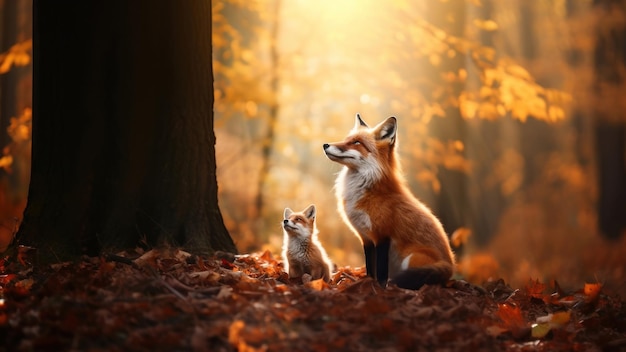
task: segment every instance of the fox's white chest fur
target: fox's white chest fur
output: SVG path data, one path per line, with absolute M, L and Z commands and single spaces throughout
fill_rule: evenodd
M 336 181 L 336 195 L 339 200 L 339 206 L 343 211 L 341 212 L 347 223 L 351 225 L 356 232 L 364 239 L 369 239 L 367 234 L 371 231 L 372 226 L 370 216 L 364 211 L 357 208 L 357 204 L 364 195 L 366 187 L 370 185 L 372 181 L 368 175 L 356 171 L 352 171 L 345 166 L 340 173 Z

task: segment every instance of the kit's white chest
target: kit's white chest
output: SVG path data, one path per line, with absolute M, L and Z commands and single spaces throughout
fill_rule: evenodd
M 302 263 L 309 263 L 309 243 L 308 239 L 304 238 L 293 238 L 293 237 L 289 239 L 288 246 L 288 253 L 292 260 L 295 260 Z

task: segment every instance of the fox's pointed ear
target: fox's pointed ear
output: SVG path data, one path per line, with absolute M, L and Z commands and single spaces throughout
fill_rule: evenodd
M 390 117 L 375 127 L 376 132 L 376 136 L 377 140 L 389 140 L 389 142 L 392 146 L 395 142 L 396 138 L 397 125 L 397 121 L 395 117 Z
M 314 218 L 316 215 L 316 208 L 314 204 L 309 205 L 304 211 L 304 213 L 308 219 Z
M 285 208 L 284 211 L 284 219 L 286 219 L 294 212 L 289 208 Z
M 369 127 L 361 118 L 359 113 L 357 113 L 355 117 L 355 123 L 353 129 L 354 130 L 356 130 L 362 127 L 369 128 Z

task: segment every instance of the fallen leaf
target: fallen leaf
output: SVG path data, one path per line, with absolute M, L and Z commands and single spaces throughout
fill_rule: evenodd
M 546 336 L 551 330 L 551 325 L 548 323 L 536 323 L 531 325 L 531 337 L 535 338 L 536 339 L 540 339 Z
M 508 330 L 497 325 L 490 325 L 492 326 L 488 326 L 486 329 L 487 334 L 493 337 L 496 337 L 507 331 L 509 331 Z
M 307 283 L 306 282 L 306 286 L 311 288 L 317 291 L 321 291 L 325 289 L 329 289 L 330 288 L 328 284 L 322 279 L 316 279 L 318 280 L 313 280 Z
M 602 284 L 598 283 L 585 283 L 583 291 L 587 298 L 587 302 L 592 302 L 596 300 L 602 288 Z
M 499 304 L 498 307 L 497 315 L 502 321 L 505 328 L 510 331 L 516 331 L 525 327 L 526 327 L 526 322 L 522 315 L 522 311 L 518 306 L 514 306 L 509 304 Z
M 534 298 L 540 299 L 543 300 L 544 296 L 544 291 L 546 287 L 546 285 L 542 283 L 537 280 L 534 281 L 530 279 L 525 288 L 528 295 Z

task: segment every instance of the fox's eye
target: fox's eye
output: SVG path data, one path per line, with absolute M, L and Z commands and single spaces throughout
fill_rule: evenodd
M 304 220 L 300 217 L 296 217 L 295 220 L 297 222 L 301 222 Z
M 354 145 L 360 145 L 361 144 L 360 141 L 356 140 L 351 143 Z

